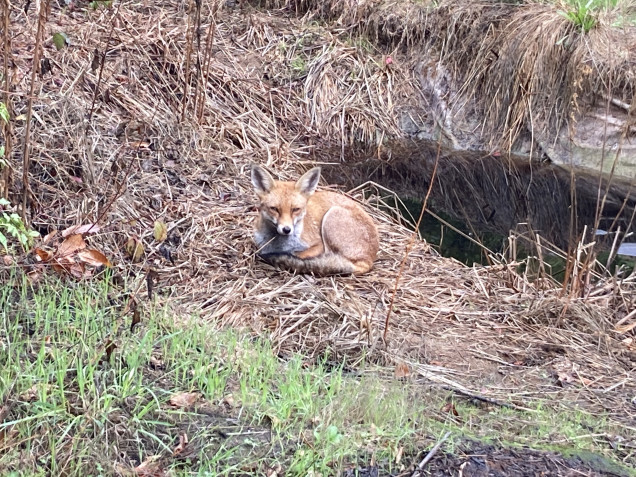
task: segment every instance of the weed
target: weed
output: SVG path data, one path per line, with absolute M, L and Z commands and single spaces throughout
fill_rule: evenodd
M 568 0 L 566 10 L 559 11 L 559 14 L 570 20 L 573 23 L 585 33 L 586 33 L 596 26 L 597 22 L 597 15 L 600 10 L 617 7 L 616 6 L 618 0 Z
M 7 124 L 9 121 L 9 114 L 8 109 L 5 103 L 1 102 L 0 103 L 0 119 L 4 120 Z
M 6 212 L 2 211 L 0 214 L 0 246 L 1 244 L 7 253 L 10 247 L 8 236 L 13 237 L 13 239 L 17 240 L 25 251 L 28 251 L 32 244 L 34 239 L 39 236 L 38 232 L 30 229 L 25 225 L 22 219 L 17 213 L 11 212 Z M 3 198 L 0 198 L 0 207 L 6 207 L 11 205 L 9 201 Z
M 307 63 L 304 58 L 303 58 L 299 56 L 294 57 L 291 62 L 291 67 L 293 71 L 299 75 L 304 75 L 307 70 Z
M 89 3 L 89 7 L 94 10 L 96 10 L 101 7 L 106 8 L 110 8 L 112 5 L 112 0 L 94 0 Z

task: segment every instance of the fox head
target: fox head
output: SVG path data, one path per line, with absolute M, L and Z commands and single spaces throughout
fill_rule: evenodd
M 278 234 L 285 236 L 292 235 L 300 235 L 304 216 L 306 211 L 307 201 L 317 188 L 321 172 L 319 167 L 314 168 L 306 173 L 295 182 L 275 181 L 265 169 L 257 165 L 253 165 L 251 171 L 251 181 L 260 200 L 259 208 L 262 219 L 276 228 Z

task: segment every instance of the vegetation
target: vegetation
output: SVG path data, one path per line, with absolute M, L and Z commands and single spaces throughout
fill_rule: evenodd
M 16 212 L 6 212 L 1 209 L 12 205 L 7 199 L 0 198 L 0 244 L 7 253 L 10 247 L 9 238 L 15 239 L 22 247 L 23 251 L 29 251 L 34 239 L 39 236 L 38 232 L 28 228 L 21 217 Z
M 583 411 L 561 413 L 558 408 L 538 404 L 530 413 L 454 400 L 444 392 L 429 391 L 413 383 L 364 371 L 352 376 L 341 366 L 325 358 L 311 365 L 300 355 L 278 358 L 267 341 L 190 322 L 178 326 L 167 308 L 148 309 L 136 324 L 126 312 L 126 299 L 108 286 L 108 276 L 81 286 L 54 281 L 34 289 L 27 281 L 14 279 L 0 289 L 2 303 L 0 345 L 0 474 L 5 475 L 132 475 L 168 471 L 173 475 L 229 475 L 239 471 L 264 473 L 276 469 L 286 475 L 331 475 L 346 468 L 366 465 L 371 456 L 386 469 L 400 470 L 411 464 L 421 449 L 430 446 L 450 429 L 451 437 L 442 449 L 451 452 L 464 438 L 485 439 L 495 435 L 501 444 L 605 452 L 601 435 L 624 432 L 602 416 L 594 416 Z
M 627 85 L 628 52 L 618 51 L 609 62 L 599 55 L 598 72 L 583 77 L 581 54 L 598 52 L 599 45 L 558 43 L 575 29 L 551 5 L 531 4 L 528 13 L 498 2 L 486 5 L 456 0 L 438 1 L 432 14 L 429 2 L 307 0 L 275 13 L 255 8 L 289 5 L 287 0 L 236 2 L 144 2 L 125 1 L 58 4 L 45 1 L 21 6 L 3 2 L 4 68 L 1 78 L 9 110 L 0 102 L 0 122 L 9 136 L 6 158 L 0 144 L 0 178 L 11 196 L 0 207 L 0 475 L 275 475 L 327 476 L 374 466 L 395 474 L 411 471 L 438 442 L 439 465 L 447 470 L 449 458 L 466 459 L 468 440 L 499 449 L 584 452 L 629 476 L 635 461 L 629 407 L 633 392 L 634 281 L 596 275 L 584 261 L 588 245 L 581 240 L 560 284 L 528 280 L 510 263 L 471 268 L 437 255 L 426 242 L 411 241 L 411 230 L 382 209 L 383 195 L 368 185 L 351 193 L 373 214 L 382 235 L 382 256 L 375 269 L 365 276 L 321 279 L 275 271 L 257 260 L 249 237 L 255 214 L 247 170 L 251 161 L 270 164 L 281 178 L 294 177 L 308 162 L 322 164 L 325 172 L 358 143 L 369 146 L 382 164 L 375 169 L 390 174 L 396 161 L 386 159 L 388 139 L 404 135 L 398 118 L 428 86 L 438 62 L 472 79 L 462 90 L 468 97 L 488 97 L 494 134 L 512 139 L 531 120 L 541 123 L 541 110 L 569 119 L 572 98 L 557 97 L 564 90 L 581 99 L 600 84 Z M 502 190 L 529 190 L 493 180 Z M 33 245 L 34 227 L 47 236 Z M 414 78 L 417 65 L 434 68 Z M 432 52 L 431 63 L 422 62 L 422 51 Z M 64 33 L 51 31 L 51 25 L 64 25 Z

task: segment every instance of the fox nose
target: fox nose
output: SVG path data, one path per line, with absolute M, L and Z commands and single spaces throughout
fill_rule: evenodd
M 285 235 L 289 235 L 291 232 L 291 227 L 287 226 L 284 226 L 282 229 L 282 233 Z

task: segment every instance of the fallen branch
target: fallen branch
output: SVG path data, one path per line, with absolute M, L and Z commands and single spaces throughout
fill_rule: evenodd
M 432 458 L 436 454 L 443 443 L 447 440 L 451 433 L 449 430 L 442 438 L 429 452 L 420 463 L 412 474 L 411 473 L 412 477 L 418 477 L 425 466 Z
M 443 389 L 480 401 L 499 406 L 513 409 L 526 412 L 536 412 L 536 410 L 531 409 L 520 406 L 502 401 L 496 399 L 473 393 L 457 388 L 445 385 L 446 386 L 442 386 Z

